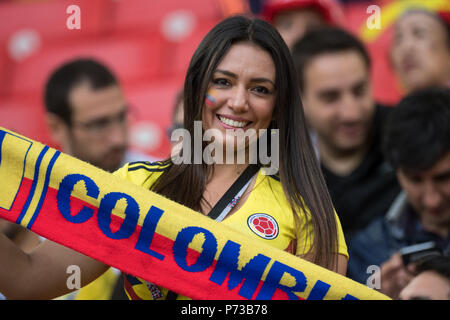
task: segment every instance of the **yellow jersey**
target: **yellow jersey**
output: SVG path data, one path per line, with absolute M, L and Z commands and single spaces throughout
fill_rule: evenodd
M 271 175 L 265 175 L 262 167 L 257 174 L 255 183 L 248 197 L 239 209 L 224 219 L 221 223 L 226 225 L 247 236 L 266 243 L 276 248 L 294 253 L 291 249 L 295 247 L 295 255 L 302 255 L 308 251 L 312 242 L 312 225 L 309 214 L 304 214 L 299 216 L 300 223 L 296 222 L 293 211 L 285 195 L 279 177 Z M 125 165 L 114 174 L 145 188 L 150 189 L 157 179 L 170 164 L 166 162 L 134 162 Z M 166 299 L 168 290 L 147 282 L 142 279 L 129 275 L 124 275 L 124 287 L 129 299 L 148 299 L 153 300 Z M 347 249 L 341 225 L 339 219 L 336 214 L 338 237 L 338 253 L 348 257 Z M 189 299 L 178 295 L 177 299 Z

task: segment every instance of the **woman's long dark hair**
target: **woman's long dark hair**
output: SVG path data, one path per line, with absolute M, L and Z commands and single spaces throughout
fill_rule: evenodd
M 332 202 L 315 155 L 305 121 L 295 69 L 289 50 L 279 34 L 273 26 L 259 19 L 252 19 L 241 16 L 236 16 L 225 19 L 215 26 L 205 37 L 193 55 L 186 76 L 184 88 L 184 126 L 194 138 L 194 121 L 201 121 L 205 97 L 215 69 L 232 45 L 239 42 L 251 42 L 261 47 L 271 55 L 276 68 L 276 97 L 272 127 L 279 130 L 279 165 L 279 176 L 286 196 L 294 212 L 298 229 L 302 213 L 304 221 L 308 221 L 307 212 L 309 212 L 313 228 L 312 233 L 305 238 L 311 237 L 312 245 L 311 251 L 313 262 L 328 268 L 335 268 L 338 250 L 337 239 L 337 226 Z M 208 175 L 212 167 L 204 164 L 191 164 L 171 165 L 160 177 L 153 186 L 152 190 L 192 209 L 200 211 Z M 193 157 L 193 141 L 191 147 Z

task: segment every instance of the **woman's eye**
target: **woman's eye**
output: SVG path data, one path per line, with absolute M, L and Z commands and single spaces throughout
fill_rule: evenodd
M 271 92 L 265 87 L 261 86 L 260 86 L 258 86 L 254 88 L 253 91 L 258 92 L 256 93 L 267 94 Z
M 222 78 L 218 78 L 213 80 L 213 84 L 221 86 L 226 86 L 230 85 L 230 82 L 226 79 Z

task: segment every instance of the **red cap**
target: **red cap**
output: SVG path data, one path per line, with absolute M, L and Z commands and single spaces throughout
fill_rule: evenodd
M 282 11 L 295 10 L 293 9 L 311 8 L 317 10 L 325 20 L 328 23 L 334 25 L 342 24 L 343 18 L 343 12 L 339 4 L 334 0 L 266 0 L 265 4 L 262 11 L 262 18 L 271 23 L 273 22 L 275 16 Z
M 438 11 L 437 14 L 441 19 L 443 19 L 446 24 L 450 26 L 450 11 Z

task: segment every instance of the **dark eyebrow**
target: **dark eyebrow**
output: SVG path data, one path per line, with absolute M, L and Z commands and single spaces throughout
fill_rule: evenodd
M 237 75 L 229 71 L 217 69 L 216 68 L 215 72 L 218 72 L 230 77 L 235 78 L 237 78 Z
M 330 89 L 325 89 L 321 91 L 318 92 L 317 95 L 322 98 L 327 99 L 336 98 L 340 96 L 341 92 L 339 89 L 329 88 Z
M 130 110 L 128 105 L 125 105 L 123 110 L 120 111 L 113 115 L 109 115 L 103 116 L 89 120 L 86 122 L 84 123 L 93 124 L 100 124 L 109 122 L 112 119 L 116 119 L 125 116 Z
M 272 84 L 275 88 L 275 83 L 271 80 L 267 78 L 261 77 L 257 77 L 259 78 L 252 78 L 251 81 L 253 82 L 257 82 L 259 83 L 264 82 L 268 82 Z M 235 79 L 237 78 L 237 75 L 232 72 L 224 70 L 216 69 L 215 73 L 216 72 L 218 72 L 227 76 L 231 77 Z
M 439 174 L 434 177 L 434 180 L 443 181 L 449 178 L 450 178 L 450 170 L 443 172 Z

